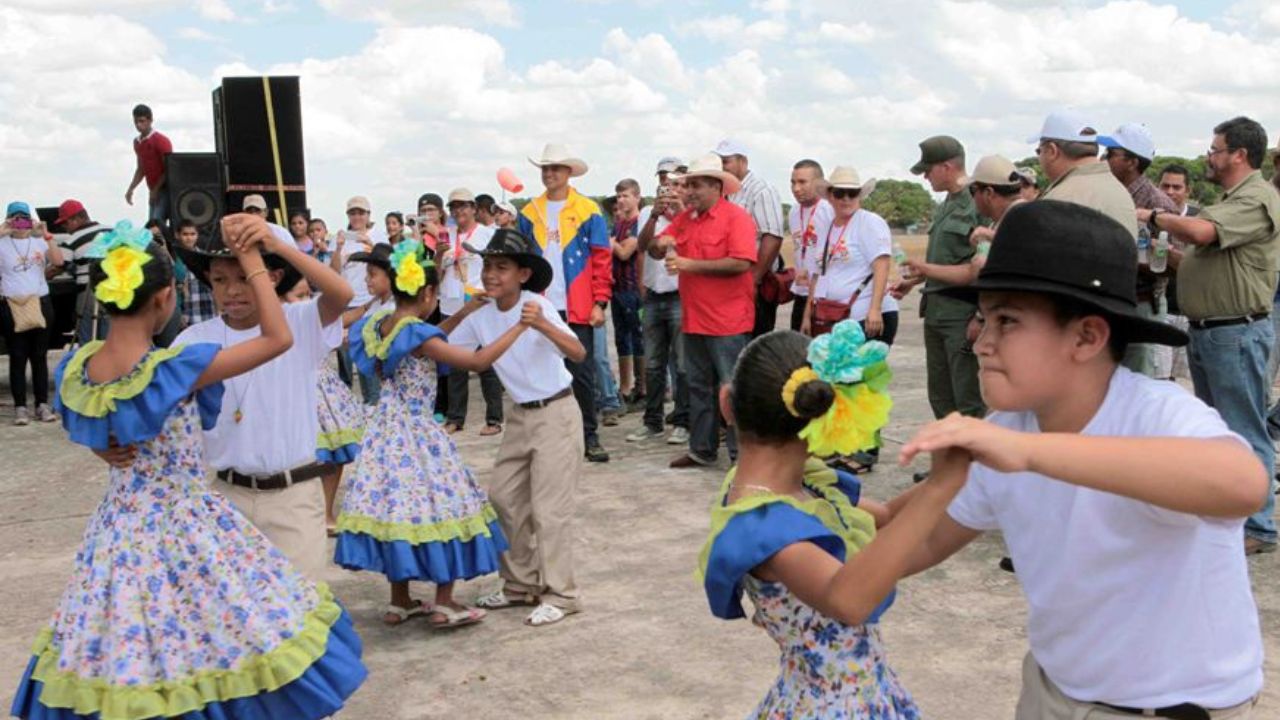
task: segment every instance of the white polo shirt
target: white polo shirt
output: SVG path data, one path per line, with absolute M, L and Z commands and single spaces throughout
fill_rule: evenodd
M 285 317 L 293 336 L 293 345 L 288 351 L 251 371 L 224 381 L 222 409 L 214 429 L 204 432 L 206 461 L 215 470 L 233 469 L 244 474 L 268 475 L 315 462 L 316 439 L 320 429 L 315 407 L 318 401 L 318 370 L 328 353 L 340 345 L 343 337 L 341 317 L 322 329 L 317 300 L 283 305 Z M 207 342 L 226 347 L 260 336 L 260 326 L 240 331 L 229 328 L 220 316 L 187 328 L 175 339 L 174 345 Z M 240 422 L 236 421 L 236 409 L 240 410 Z
M 493 367 L 506 390 L 517 404 L 547 399 L 570 387 L 572 378 L 564 363 L 565 357 L 555 345 L 541 332 L 530 328 L 520 335 L 510 349 L 498 358 Z M 525 301 L 534 300 L 541 304 L 543 314 L 558 330 L 575 339 L 575 334 L 560 317 L 552 303 L 543 296 L 523 290 L 518 301 L 509 311 L 501 312 L 493 301 L 465 318 L 449 336 L 449 343 L 469 349 L 490 345 L 520 320 Z
M 655 293 L 667 293 L 678 292 L 678 275 L 673 275 L 667 271 L 664 260 L 658 260 L 652 257 L 648 252 L 643 252 L 643 259 L 644 264 L 643 273 L 643 283 L 648 290 Z M 655 223 L 653 237 L 655 241 L 670 224 L 671 220 L 665 214 L 659 216 Z M 644 228 L 649 220 L 653 210 L 652 206 L 646 206 L 640 210 L 640 215 L 638 219 L 638 228 Z
M 975 463 L 965 486 L 948 509 L 954 521 L 975 530 L 1002 530 L 1029 608 L 1028 636 L 1033 656 L 1053 682 L 1072 699 L 1147 709 L 1192 702 L 1208 708 L 1227 708 L 1244 702 L 1259 692 L 1263 683 L 1261 634 L 1243 549 L 1243 519 L 1206 518 L 1173 511 L 1121 496 L 1069 484 L 1035 473 L 1001 473 Z M 1136 437 L 1229 438 L 1249 446 L 1229 430 L 1217 412 L 1174 383 L 1150 379 L 1121 367 L 1116 370 L 1102 405 L 1081 434 L 1091 436 Z M 1039 431 L 1034 413 L 995 412 L 987 420 L 999 426 L 1031 434 Z

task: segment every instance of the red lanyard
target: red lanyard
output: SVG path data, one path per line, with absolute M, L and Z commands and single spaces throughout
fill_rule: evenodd
M 825 239 L 822 268 L 821 273 L 825 274 L 830 255 L 830 233 L 836 224 L 834 218 L 831 225 L 828 228 Z M 853 216 L 851 216 L 842 227 L 840 234 L 837 239 L 837 247 L 842 242 L 846 231 L 853 220 Z
M 454 255 L 455 261 L 460 260 L 464 254 L 464 243 L 470 240 L 476 230 L 476 226 L 473 226 L 471 230 L 466 234 L 465 238 L 461 235 L 459 231 L 455 231 L 457 238 Z

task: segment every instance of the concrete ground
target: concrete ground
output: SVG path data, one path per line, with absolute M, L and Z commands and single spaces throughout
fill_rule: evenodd
M 340 716 L 348 720 L 405 720 L 425 718 L 686 719 L 743 717 L 755 706 L 776 674 L 777 650 L 763 632 L 746 621 L 726 622 L 711 617 L 695 574 L 696 556 L 707 534 L 707 510 L 724 471 L 668 470 L 674 448 L 663 444 L 633 445 L 622 439 L 639 425 L 639 415 L 628 415 L 617 428 L 603 428 L 603 442 L 614 458 L 608 465 L 588 465 L 580 483 L 576 553 L 586 612 L 542 630 L 522 627 L 520 610 L 495 612 L 479 626 L 435 633 L 422 622 L 389 629 L 380 620 L 388 589 L 381 576 L 330 570 L 328 579 L 351 612 L 364 641 L 370 677 Z M 995 567 L 1003 549 L 999 538 L 988 535 L 940 567 L 901 583 L 897 602 L 882 624 L 891 662 L 930 719 L 979 720 L 1011 717 L 1019 684 L 1019 663 L 1025 652 L 1025 606 L 1014 576 Z M 10 427 L 8 407 L 0 410 L 0 444 L 5 472 L 0 475 L 0 603 L 6 619 L 0 627 L 0 675 L 15 685 L 28 659 L 30 644 L 56 605 L 86 520 L 104 493 L 106 467 L 87 451 L 71 445 L 56 425 Z M 893 353 L 895 413 L 885 434 L 888 457 L 929 415 L 926 402 L 921 330 L 912 299 L 902 313 L 904 323 Z M 1265 637 L 1268 675 L 1274 675 L 1280 648 L 1280 557 L 1264 556 L 1250 561 Z M 482 417 L 479 389 L 472 391 L 471 425 L 458 437 L 462 453 L 483 481 L 488 477 L 499 440 L 477 436 Z M 864 477 L 868 494 L 883 500 L 909 487 L 911 469 L 887 465 Z M 1255 718 L 1280 716 L 1280 694 L 1272 684 L 1265 690 Z M 460 586 L 459 598 L 468 601 L 498 585 L 493 576 Z M 416 595 L 430 598 L 431 587 L 420 586 Z

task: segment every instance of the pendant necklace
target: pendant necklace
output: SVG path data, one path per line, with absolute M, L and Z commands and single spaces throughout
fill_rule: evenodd
M 235 424 L 240 424 L 243 418 L 242 406 L 244 398 L 247 394 L 248 387 L 254 377 L 250 374 L 245 380 L 244 385 L 240 392 L 236 393 L 234 386 L 232 386 L 229 379 L 226 381 L 232 392 L 233 399 L 235 400 L 235 409 L 232 416 Z M 229 345 L 228 326 L 224 317 L 224 338 L 223 349 L 225 350 Z

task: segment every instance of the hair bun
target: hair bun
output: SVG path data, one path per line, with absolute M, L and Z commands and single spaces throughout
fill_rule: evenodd
M 825 381 L 816 379 L 804 382 L 795 391 L 794 406 L 796 411 L 802 419 L 809 420 L 820 417 L 828 411 L 834 402 L 835 398 L 835 392 L 832 386 Z

